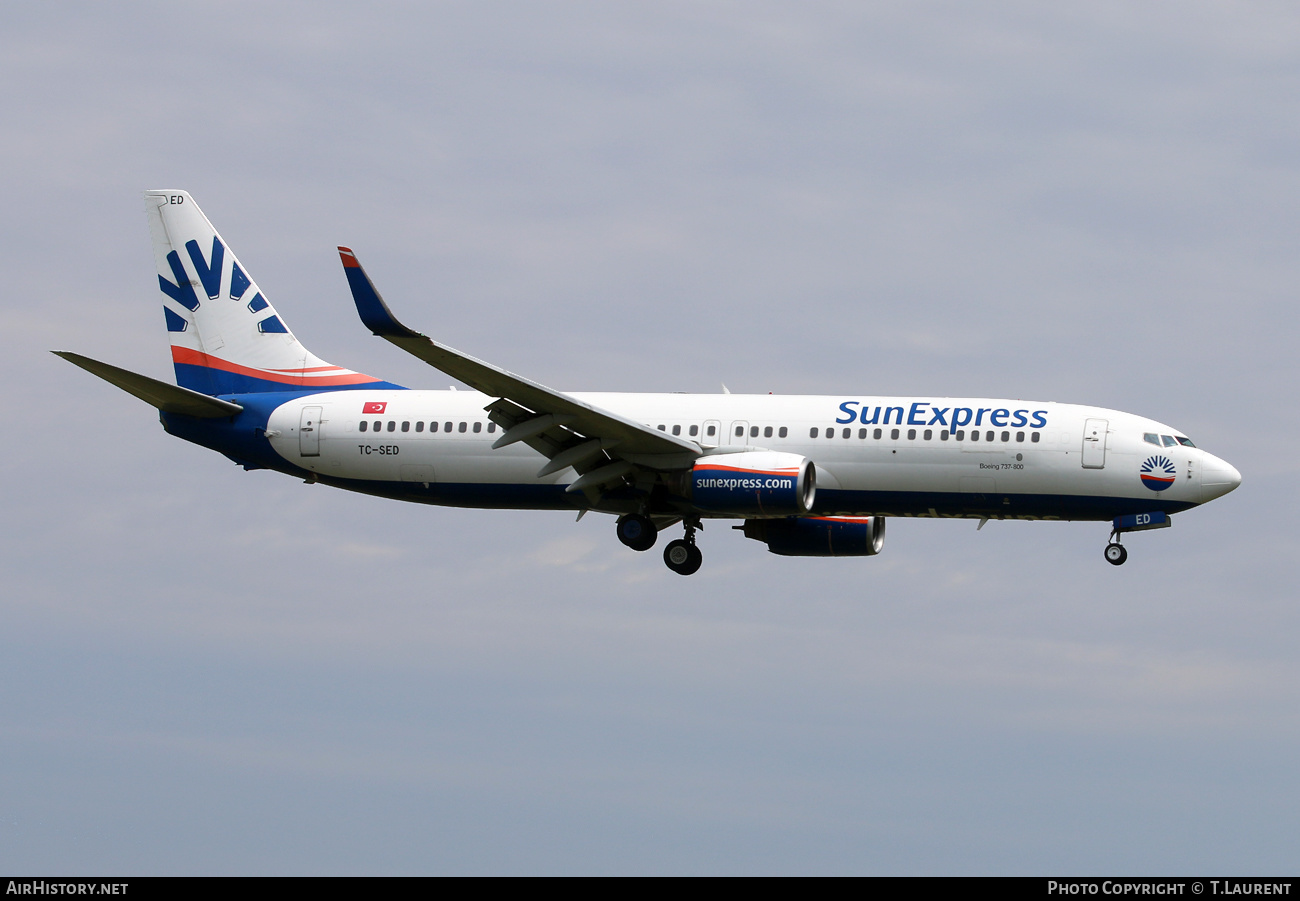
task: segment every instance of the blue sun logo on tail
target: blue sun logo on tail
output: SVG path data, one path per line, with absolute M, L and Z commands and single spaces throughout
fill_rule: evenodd
M 1168 457 L 1160 455 L 1147 458 L 1141 465 L 1139 472 L 1142 483 L 1148 488 L 1154 491 L 1163 491 L 1172 486 L 1176 479 L 1176 468 Z

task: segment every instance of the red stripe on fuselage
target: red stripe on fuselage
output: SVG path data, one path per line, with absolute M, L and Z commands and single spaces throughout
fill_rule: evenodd
M 321 387 L 373 383 L 381 380 L 361 373 L 352 373 L 345 375 L 317 377 L 309 377 L 286 374 L 291 371 L 254 369 L 187 348 L 172 345 L 172 354 L 174 363 L 200 366 L 300 387 Z M 295 372 L 305 372 L 317 370 L 298 370 Z
M 698 473 L 703 472 L 729 472 L 756 475 L 791 476 L 798 475 L 799 471 L 798 467 L 776 470 L 757 470 L 746 468 L 712 464 L 708 465 L 697 465 L 694 471 Z

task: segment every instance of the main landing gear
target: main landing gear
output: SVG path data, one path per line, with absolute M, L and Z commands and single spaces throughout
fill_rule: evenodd
M 673 571 L 681 575 L 690 575 L 698 571 L 702 564 L 702 554 L 696 545 L 695 532 L 703 527 L 698 519 L 685 521 L 685 535 L 683 539 L 676 539 L 668 543 L 663 554 L 665 564 Z M 653 547 L 660 531 L 649 516 L 638 513 L 622 515 L 617 521 L 616 533 L 621 543 L 637 551 L 645 551 Z
M 689 521 L 685 523 L 685 538 L 671 541 L 665 548 L 664 557 L 665 564 L 674 572 L 683 575 L 691 575 L 698 571 L 702 564 L 702 554 L 696 544 L 695 536 L 696 528 L 702 528 L 697 519 L 694 523 Z
M 621 516 L 617 521 L 616 528 L 616 533 L 620 541 L 627 546 L 639 552 L 649 550 L 656 542 L 658 535 L 658 529 L 649 517 L 639 513 Z

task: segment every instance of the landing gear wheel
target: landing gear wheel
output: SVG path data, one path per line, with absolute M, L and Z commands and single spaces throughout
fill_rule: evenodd
M 1126 548 L 1120 544 L 1116 543 L 1112 543 L 1107 545 L 1104 552 L 1105 559 L 1113 565 L 1118 566 L 1123 564 L 1127 559 L 1128 554 Z
M 665 548 L 664 557 L 665 564 L 672 570 L 681 575 L 690 575 L 698 571 L 702 564 L 702 554 L 694 544 L 682 539 L 677 539 L 670 542 Z
M 628 514 L 619 518 L 616 525 L 616 534 L 621 542 L 634 550 L 641 552 L 648 550 L 657 542 L 658 529 L 650 518 L 642 514 Z

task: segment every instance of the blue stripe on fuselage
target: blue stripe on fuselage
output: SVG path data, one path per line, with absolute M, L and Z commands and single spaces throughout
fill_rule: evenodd
M 967 517 L 1010 518 L 1050 518 L 1081 521 L 1105 521 L 1121 515 L 1159 511 L 1173 514 L 1199 505 L 1191 502 L 1164 501 L 1143 497 L 1136 498 L 1083 495 L 941 492 L 879 491 L 860 491 L 818 488 L 813 515 L 854 515 Z
M 566 493 L 564 484 L 554 485 L 541 484 L 527 485 L 492 483 L 427 483 L 394 481 L 377 481 L 346 479 L 323 475 L 318 480 L 323 484 L 365 494 L 398 500 L 436 505 L 485 509 L 556 510 L 572 511 L 583 506 L 573 493 Z
M 1107 521 L 1127 512 L 1180 512 L 1197 505 L 1183 502 L 1158 503 L 1149 499 L 1060 495 L 997 495 L 995 501 L 978 502 L 970 494 L 918 492 L 866 492 L 818 489 L 813 515 L 865 515 L 967 518 L 1027 518 L 1084 521 Z M 365 494 L 414 502 L 452 506 L 503 509 L 544 509 L 573 510 L 579 505 L 563 485 L 529 485 L 457 483 L 424 483 L 384 481 L 347 480 L 321 475 L 320 482 Z

